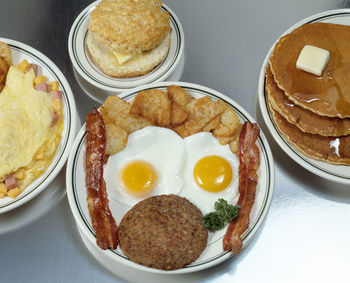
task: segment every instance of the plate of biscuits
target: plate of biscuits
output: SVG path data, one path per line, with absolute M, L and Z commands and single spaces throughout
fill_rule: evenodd
M 134 1 L 124 0 L 122 1 L 95 1 L 80 13 L 71 27 L 68 42 L 69 55 L 75 69 L 80 77 L 84 79 L 90 85 L 106 92 L 120 93 L 122 91 L 145 84 L 161 81 L 166 79 L 177 70 L 178 65 L 184 60 L 184 33 L 180 22 L 173 11 L 159 0 L 149 1 Z
M 324 12 L 307 18 L 294 25 L 283 34 L 272 47 L 266 57 L 260 73 L 259 82 L 259 105 L 265 121 L 275 140 L 288 155 L 306 169 L 324 178 L 341 183 L 350 184 L 350 87 L 347 77 L 350 73 L 350 46 L 348 40 L 350 36 L 350 9 L 345 9 Z
M 272 198 L 274 186 L 273 158 L 265 137 L 252 117 L 240 106 L 225 95 L 203 86 L 182 82 L 160 82 L 126 91 L 118 96 L 109 96 L 101 106 L 88 113 L 85 124 L 78 134 L 67 164 L 66 184 L 69 203 L 78 228 L 87 247 L 100 262 L 109 269 L 114 264 L 151 273 L 176 274 L 194 272 L 217 264 L 239 253 L 252 241 L 267 215 Z

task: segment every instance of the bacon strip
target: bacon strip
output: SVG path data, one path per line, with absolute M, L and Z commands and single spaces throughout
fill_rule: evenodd
M 257 171 L 260 164 L 260 155 L 258 147 L 255 143 L 259 135 L 260 131 L 258 125 L 245 122 L 242 128 L 239 139 L 239 157 L 240 161 L 239 170 L 239 190 L 240 196 L 237 204 L 240 206 L 239 212 L 239 216 L 230 223 L 227 229 L 223 242 L 223 246 L 224 250 L 232 250 L 233 254 L 238 254 L 242 248 L 242 241 L 241 236 L 244 231 L 248 228 L 250 220 L 249 218 L 250 212 L 255 200 L 256 191 L 256 187 L 258 179 Z
M 102 117 L 98 111 L 94 108 L 94 113 L 88 113 L 86 120 L 86 128 L 87 132 L 86 145 L 86 173 L 87 199 L 92 225 L 96 233 L 97 245 L 102 249 L 116 249 L 118 242 L 118 228 L 116 222 L 111 213 L 108 203 L 108 196 L 106 190 L 106 185 L 103 176 L 103 169 L 105 150 L 106 137 L 105 130 L 105 125 Z

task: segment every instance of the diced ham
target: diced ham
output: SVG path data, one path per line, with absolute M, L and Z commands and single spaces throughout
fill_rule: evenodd
M 30 68 L 29 66 L 28 71 L 31 69 L 35 70 L 34 71 L 35 76 L 37 76 L 38 70 L 38 66 L 35 64 L 30 64 Z
M 60 91 L 50 91 L 50 94 L 52 94 L 53 98 L 58 100 L 62 101 L 62 92 Z
M 47 84 L 41 83 L 40 84 L 36 84 L 35 87 L 36 90 L 47 92 L 49 91 L 49 86 Z
M 9 191 L 10 190 L 18 187 L 17 182 L 17 181 L 13 175 L 9 175 L 5 180 L 5 185 Z
M 51 127 L 55 126 L 58 121 L 60 117 L 55 111 L 53 114 L 53 115 L 51 123 Z

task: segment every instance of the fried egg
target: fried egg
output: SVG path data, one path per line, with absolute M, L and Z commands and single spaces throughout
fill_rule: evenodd
M 121 151 L 114 155 L 110 155 L 107 163 L 104 169 L 104 178 L 106 183 L 108 195 L 113 199 L 129 206 L 133 206 L 138 202 L 146 197 L 163 194 L 178 194 L 184 183 L 182 176 L 182 172 L 184 163 L 185 151 L 184 140 L 173 131 L 165 128 L 150 126 L 134 132 L 129 135 L 126 147 Z
M 198 206 L 202 213 L 206 214 L 214 210 L 214 204 L 218 199 L 222 198 L 226 200 L 230 203 L 236 203 L 238 196 L 238 186 L 239 180 L 238 173 L 239 161 L 236 155 L 232 153 L 228 145 L 221 145 L 215 137 L 210 133 L 204 132 L 200 132 L 184 139 L 185 147 L 185 164 L 183 173 L 184 185 L 179 195 L 186 198 Z

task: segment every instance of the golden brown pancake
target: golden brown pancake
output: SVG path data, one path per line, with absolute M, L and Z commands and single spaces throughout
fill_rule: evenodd
M 320 116 L 312 112 L 297 105 L 286 96 L 283 90 L 280 89 L 275 82 L 269 65 L 266 71 L 266 75 L 265 87 L 267 92 L 267 97 L 273 108 L 289 122 L 295 125 L 304 132 L 326 136 L 341 136 L 350 134 L 350 119 L 333 118 L 324 116 Z
M 292 32 L 282 37 L 276 45 L 270 59 L 271 70 L 277 84 L 294 103 L 313 112 L 323 116 L 345 118 L 350 116 L 350 26 L 327 23 L 313 23 L 303 25 Z M 305 45 L 311 45 L 328 50 L 330 53 L 330 58 L 320 77 L 296 68 L 296 62 L 301 51 Z
M 299 128 L 292 124 L 288 123 L 288 121 L 281 116 L 278 112 L 273 109 L 272 105 L 268 104 L 272 113 L 274 121 L 277 126 L 279 130 L 288 141 L 289 142 L 309 157 L 328 162 L 336 164 L 350 165 L 350 136 L 338 137 L 328 137 L 306 133 L 302 132 Z

